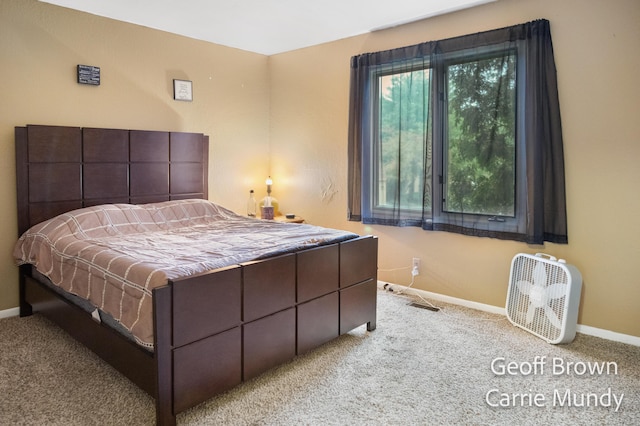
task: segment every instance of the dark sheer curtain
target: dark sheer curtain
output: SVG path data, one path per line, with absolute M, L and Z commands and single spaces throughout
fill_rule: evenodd
M 411 225 L 436 230 L 522 241 L 533 244 L 541 244 L 545 241 L 567 244 L 567 228 L 565 194 L 563 147 L 555 67 L 549 22 L 543 19 L 527 23 L 491 31 L 356 56 L 351 59 L 351 69 L 348 148 L 349 164 L 348 187 L 348 219 L 354 221 L 401 226 Z M 422 153 L 425 165 L 420 186 L 422 193 L 422 209 L 417 213 L 415 208 L 405 209 L 397 195 L 393 208 L 380 208 L 381 201 L 373 195 L 382 173 L 375 164 L 374 144 L 379 126 L 371 109 L 377 83 L 372 81 L 383 69 L 393 72 L 400 67 L 414 67 L 421 62 L 434 70 L 441 65 L 442 59 L 460 51 L 503 45 L 505 52 L 512 50 L 516 43 L 524 54 L 525 83 L 523 100 L 518 100 L 518 108 L 524 108 L 524 123 L 517 130 L 524 133 L 524 161 L 514 163 L 525 168 L 523 184 L 516 191 L 521 194 L 521 215 L 523 225 L 516 229 L 498 229 L 495 222 L 473 222 L 468 214 L 442 214 L 437 200 L 443 199 L 441 166 L 436 160 L 431 170 L 431 140 L 438 141 L 443 128 L 431 124 L 443 119 L 434 107 L 443 90 L 439 85 L 442 80 L 429 79 L 430 90 L 435 94 L 426 103 L 431 118 L 426 123 Z M 435 154 L 442 148 L 434 141 L 433 149 Z
M 527 118 L 526 122 L 527 148 L 527 164 L 528 206 L 531 218 L 527 228 L 527 243 L 540 244 L 544 241 L 568 244 L 564 167 L 564 155 L 555 63 L 549 25 L 548 21 L 541 20 L 522 26 L 520 31 L 527 40 L 527 72 L 529 76 L 526 87 L 526 104 Z

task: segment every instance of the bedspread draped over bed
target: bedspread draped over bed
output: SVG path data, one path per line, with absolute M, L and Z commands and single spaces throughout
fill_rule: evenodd
M 140 205 L 112 204 L 85 208 L 66 213 L 34 226 L 20 237 L 14 248 L 14 257 L 18 264 L 32 264 L 54 284 L 73 294 L 88 300 L 96 307 L 112 316 L 130 332 L 140 345 L 153 348 L 153 336 L 151 291 L 173 279 L 296 250 L 356 238 L 357 234 L 305 224 L 290 224 L 246 218 L 209 201 L 192 199 Z

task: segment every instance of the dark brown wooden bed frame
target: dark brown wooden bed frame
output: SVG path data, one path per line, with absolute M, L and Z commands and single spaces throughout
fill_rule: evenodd
M 377 238 L 368 236 L 219 269 L 169 282 L 166 286 L 153 290 L 154 351 L 143 348 L 104 323 L 95 321 L 89 314 L 47 287 L 29 265 L 20 266 L 20 315 L 25 316 L 38 312 L 50 319 L 155 398 L 157 424 L 175 424 L 177 414 L 266 371 L 364 324 L 370 332 L 376 325 Z M 66 211 L 98 204 L 115 203 L 136 204 L 180 199 L 208 197 L 208 136 L 196 133 L 169 132 L 30 125 L 15 128 L 18 216 L 18 226 L 20 235 L 31 226 Z

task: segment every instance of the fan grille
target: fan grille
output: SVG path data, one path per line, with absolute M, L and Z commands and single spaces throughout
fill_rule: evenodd
M 514 259 L 512 267 L 512 283 L 507 306 L 507 313 L 513 322 L 546 340 L 552 341 L 558 339 L 563 329 L 557 325 L 565 323 L 566 311 L 566 300 L 567 294 L 556 294 L 549 298 L 550 284 L 569 284 L 569 278 L 564 269 L 554 264 L 545 262 L 541 260 L 522 256 Z M 557 321 L 549 319 L 549 315 L 555 315 Z M 518 286 L 512 284 L 523 282 L 526 285 Z M 529 312 L 532 308 L 534 312 Z

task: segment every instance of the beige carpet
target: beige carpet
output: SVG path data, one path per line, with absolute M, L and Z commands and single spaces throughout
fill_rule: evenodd
M 439 313 L 408 306 L 405 297 L 379 291 L 378 329 L 370 333 L 362 328 L 180 415 L 177 423 L 184 425 L 397 425 L 421 424 L 524 425 L 530 424 L 640 425 L 640 348 L 579 334 L 572 344 L 560 346 L 551 345 L 513 326 L 505 318 L 447 304 Z M 0 424 L 57 425 L 144 425 L 154 423 L 154 406 L 151 398 L 44 319 L 36 315 L 28 318 L 0 319 Z M 603 367 L 603 372 L 588 372 L 588 367 Z M 508 362 L 516 363 L 503 374 Z

